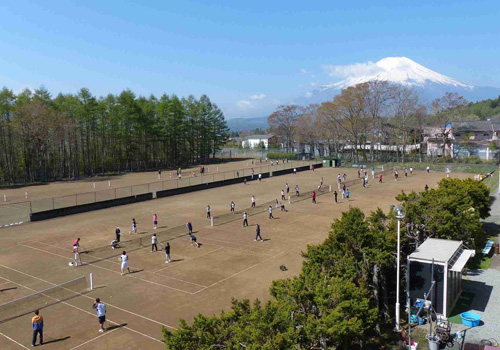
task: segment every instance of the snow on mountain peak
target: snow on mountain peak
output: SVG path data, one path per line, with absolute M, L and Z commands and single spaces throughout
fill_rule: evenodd
M 431 70 L 406 57 L 387 57 L 375 63 L 359 64 L 351 66 L 328 66 L 333 73 L 330 75 L 342 74 L 347 76 L 346 79 L 336 83 L 322 86 L 321 90 L 332 88 L 340 90 L 352 86 L 374 80 L 385 81 L 410 87 L 422 87 L 429 83 L 454 86 L 469 89 L 474 87 L 461 82 Z M 355 69 L 360 67 L 363 69 Z

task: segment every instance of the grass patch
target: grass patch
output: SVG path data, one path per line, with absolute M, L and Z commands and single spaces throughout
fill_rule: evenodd
M 471 258 L 467 264 L 467 268 L 473 270 L 481 269 L 485 270 L 490 268 L 491 264 L 491 257 L 486 255 L 484 255 L 480 252 L 476 252 L 476 255 L 472 258 Z
M 485 179 L 482 181 L 486 184 L 490 191 L 490 193 L 492 193 L 498 189 L 499 181 L 499 172 L 497 171 L 495 171 L 492 176 Z
M 450 314 L 448 320 L 453 323 L 457 324 L 461 324 L 462 322 L 460 315 L 461 313 L 466 312 L 471 310 L 471 305 L 475 295 L 475 293 L 467 292 L 468 291 L 463 291 L 454 308 Z

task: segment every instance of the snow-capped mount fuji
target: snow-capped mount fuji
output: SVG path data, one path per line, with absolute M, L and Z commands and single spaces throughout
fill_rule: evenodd
M 318 103 L 330 100 L 343 89 L 363 83 L 376 80 L 381 81 L 386 81 L 392 84 L 400 85 L 417 90 L 422 98 L 423 102 L 429 102 L 438 97 L 442 97 L 447 92 L 455 92 L 463 96 L 468 100 L 472 102 L 490 98 L 497 98 L 500 94 L 500 89 L 491 87 L 482 87 L 469 85 L 457 80 L 429 69 L 406 57 L 387 57 L 375 63 L 371 63 L 363 65 L 362 74 L 350 75 L 344 80 L 323 86 L 306 94 L 306 97 L 301 98 L 296 102 L 300 104 Z M 333 66 L 334 74 L 336 68 Z

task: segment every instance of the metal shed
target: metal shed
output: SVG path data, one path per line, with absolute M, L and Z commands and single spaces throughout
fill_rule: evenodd
M 410 265 L 410 300 L 412 306 L 417 299 L 424 299 L 424 294 L 428 292 L 434 278 L 436 283 L 428 298 L 437 314 L 448 317 L 460 295 L 462 291 L 462 272 L 469 258 L 475 255 L 475 251 L 468 249 L 464 246 L 462 241 L 455 241 L 440 239 L 429 238 L 421 245 L 408 257 Z M 430 271 L 434 271 L 434 277 Z

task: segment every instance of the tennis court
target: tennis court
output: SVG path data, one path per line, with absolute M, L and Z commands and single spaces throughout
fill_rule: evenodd
M 336 184 L 337 174 L 346 172 L 349 180 L 357 178 L 357 169 L 331 169 L 327 168 L 270 178 L 245 184 L 239 184 L 39 222 L 3 229 L 0 239 L 0 304 L 38 292 L 75 279 L 93 273 L 94 289 L 78 293 L 73 297 L 40 310 L 45 322 L 44 334 L 47 349 L 104 349 L 109 348 L 144 349 L 163 349 L 161 327 L 176 327 L 180 318 L 190 320 L 199 313 L 210 315 L 231 307 L 231 297 L 270 300 L 268 289 L 272 280 L 295 276 L 301 268 L 301 253 L 308 245 L 321 242 L 326 238 L 332 221 L 350 207 L 359 207 L 366 211 L 380 207 L 386 211 L 399 191 L 422 190 L 425 185 L 434 186 L 445 174 L 420 172 L 396 182 L 393 177 L 386 175 L 382 184 L 370 179 L 369 187 L 365 189 L 356 181 L 349 188 L 351 195 L 350 201 L 339 199 L 340 204 L 334 204 L 332 193 L 326 192 L 317 197 L 317 204 L 312 204 L 308 192 L 316 189 L 322 176 L 327 192 L 328 184 Z M 0 324 L 0 349 L 31 348 L 31 313 Z M 274 220 L 270 220 L 266 210 L 249 211 L 249 227 L 243 228 L 241 213 L 250 207 L 252 194 L 256 197 L 257 205 L 266 208 L 278 198 L 287 181 L 290 186 L 290 196 L 295 196 L 294 187 L 299 186 L 304 200 L 294 199 L 286 203 L 287 213 L 274 208 Z M 128 251 L 130 267 L 133 273 L 121 277 L 118 256 L 121 250 L 113 251 L 110 245 L 116 225 L 121 228 L 123 249 Z M 107 305 L 108 332 L 99 333 L 97 319 L 91 305 L 97 296 Z M 171 263 L 165 264 L 164 251 L 151 253 L 150 238 L 156 232 L 161 243 L 167 238 L 171 246 Z M 71 244 L 77 237 L 81 237 L 81 256 L 83 266 L 71 267 L 67 264 L 72 260 Z M 190 244 L 185 224 L 192 221 L 194 233 L 201 244 L 200 249 Z M 236 203 L 235 219 L 222 219 L 229 215 L 229 205 L 232 200 Z M 254 241 L 256 223 L 261 225 L 262 242 Z M 132 217 L 138 222 L 138 235 L 129 233 Z M 152 229 L 152 213 L 158 213 L 159 229 Z M 211 205 L 214 225 L 205 216 L 207 205 Z M 289 270 L 281 271 L 279 265 L 285 265 Z M 451 174 L 463 178 L 470 174 Z

